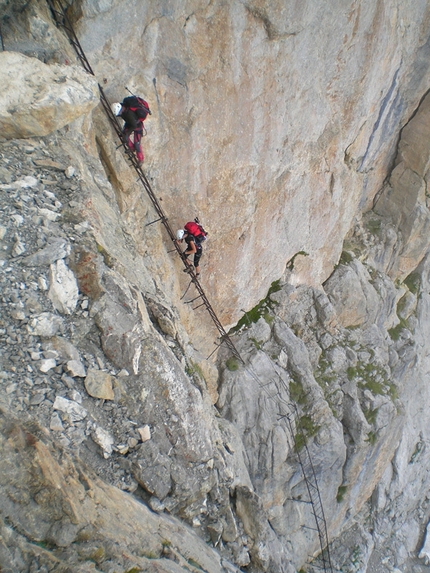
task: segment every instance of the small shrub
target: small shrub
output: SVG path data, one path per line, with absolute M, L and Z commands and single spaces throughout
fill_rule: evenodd
M 375 432 L 372 431 L 368 433 L 367 438 L 365 441 L 369 443 L 371 445 L 375 445 L 377 441 L 377 436 Z
M 294 267 L 295 260 L 297 256 L 301 255 L 306 257 L 309 254 L 304 251 L 300 251 L 295 254 L 294 254 L 292 258 L 287 262 L 286 267 L 288 270 L 293 271 Z
M 110 268 L 113 268 L 114 264 L 114 260 L 112 257 L 106 250 L 103 246 L 97 243 L 97 249 L 98 251 L 103 257 L 105 265 Z
M 148 551 L 143 553 L 143 556 L 148 559 L 157 559 L 158 557 L 158 555 L 152 551 Z M 137 569 L 136 573 L 137 573 L 142 570 L 135 568 Z
M 377 219 L 371 219 L 366 223 L 366 227 L 369 232 L 375 235 L 379 234 L 379 233 L 381 229 L 381 220 Z
M 307 416 L 302 416 L 300 419 L 299 423 L 300 427 L 304 430 L 305 434 L 309 437 L 311 437 L 317 434 L 320 428 L 320 426 L 316 426 L 311 418 Z
M 406 295 L 405 295 L 398 301 L 397 306 L 396 313 L 399 318 L 406 305 L 407 299 Z
M 368 380 L 364 386 L 364 388 L 365 388 L 371 391 L 373 395 L 384 395 L 385 393 L 385 386 L 381 383 L 375 380 Z
M 312 419 L 308 416 L 301 416 L 298 422 L 298 430 L 294 438 L 294 448 L 295 452 L 300 452 L 303 447 L 306 445 L 307 439 L 314 436 L 319 432 L 320 426 L 315 425 Z
M 239 366 L 239 364 L 235 357 L 229 357 L 226 362 L 226 366 L 229 371 L 234 371 L 238 370 Z
M 294 451 L 297 453 L 301 451 L 304 446 L 306 442 L 306 438 L 302 432 L 299 432 L 295 435 L 294 440 Z
M 340 486 L 339 486 L 336 498 L 337 503 L 341 503 L 347 490 L 347 486 L 346 485 L 342 485 Z
M 351 380 L 357 375 L 357 371 L 356 368 L 352 367 L 348 367 L 347 370 L 347 376 L 349 380 Z
M 275 319 L 276 318 L 269 313 L 267 311 L 263 316 L 264 319 L 270 327 L 272 325 Z
M 398 393 L 397 389 L 395 385 L 391 383 L 389 383 L 388 386 L 389 390 L 388 392 L 390 396 L 393 401 L 397 399 L 398 397 Z
M 289 385 L 289 390 L 291 399 L 297 403 L 302 405 L 306 403 L 306 395 L 303 388 L 302 384 L 298 381 L 290 380 Z
M 186 372 L 188 376 L 198 375 L 200 378 L 204 379 L 203 371 L 199 365 L 191 361 L 190 360 L 190 364 L 185 367 L 185 372 Z
M 377 412 L 378 412 L 378 408 L 374 408 L 376 409 L 371 409 L 364 411 L 363 412 L 368 423 L 372 425 L 376 422 Z
M 407 323 L 404 319 L 400 319 L 400 321 L 398 325 L 388 330 L 388 333 L 390 337 L 393 341 L 398 341 L 402 330 L 407 329 Z
M 405 278 L 403 282 L 413 294 L 417 294 L 419 290 L 421 281 L 420 274 L 416 272 L 413 272 Z
M 346 265 L 352 262 L 353 260 L 353 259 L 352 255 L 348 252 L 346 251 L 342 251 L 341 256 L 339 262 L 339 264 Z
M 270 325 L 274 318 L 269 314 L 277 303 L 269 298 L 274 293 L 281 289 L 280 280 L 277 280 L 272 283 L 268 291 L 266 298 L 262 300 L 254 307 L 250 311 L 246 311 L 244 315 L 230 331 L 231 334 L 239 331 L 243 328 L 251 326 L 252 323 L 256 323 L 262 316 Z
M 105 560 L 106 556 L 105 549 L 102 547 L 100 547 L 92 553 L 90 557 L 91 560 L 98 564 Z
M 250 338 L 250 339 L 253 343 L 255 347 L 257 350 L 261 350 L 262 346 L 262 343 L 261 343 L 254 338 Z

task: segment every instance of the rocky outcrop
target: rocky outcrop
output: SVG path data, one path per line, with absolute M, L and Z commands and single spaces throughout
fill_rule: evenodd
M 46 432 L 34 425 L 21 424 L 2 411 L 0 416 L 1 472 L 0 528 L 1 532 L 0 559 L 3 571 L 19 570 L 29 564 L 33 570 L 96 571 L 116 570 L 121 571 L 141 570 L 170 572 L 201 568 L 211 573 L 236 570 L 232 564 L 223 562 L 217 553 L 195 537 L 187 528 L 171 517 L 158 515 L 128 494 L 104 483 L 78 460 L 66 454 L 51 444 Z
M 71 138 L 69 129 L 67 139 L 58 134 L 42 140 L 21 140 L 0 144 L 5 166 L 0 170 L 1 188 L 4 195 L 0 227 L 2 253 L 0 278 L 2 287 L 1 337 L 2 341 L 0 380 L 2 401 L 7 409 L 18 415 L 36 419 L 57 444 L 80 456 L 107 481 L 125 491 L 138 493 L 154 511 L 177 515 L 203 533 L 203 537 L 232 543 L 242 534 L 230 505 L 230 495 L 236 487 L 245 486 L 252 490 L 243 448 L 234 426 L 213 416 L 213 400 L 205 386 L 204 371 L 213 385 L 214 364 L 199 366 L 204 360 L 198 350 L 192 348 L 175 308 L 171 307 L 152 281 L 143 263 L 133 263 L 125 236 L 117 233 L 118 214 L 100 190 L 112 189 L 106 182 L 100 187 L 90 182 L 95 178 L 103 182 L 103 167 L 90 160 L 77 146 L 73 158 L 66 155 Z M 237 544 L 236 557 L 243 563 L 249 560 L 248 546 L 242 542 Z M 21 167 L 18 160 L 23 151 L 28 179 L 20 179 Z M 63 280 L 59 281 L 52 268 L 64 270 Z M 74 542 L 73 535 L 64 539 L 65 547 Z M 22 246 L 19 254 L 14 250 L 17 242 Z M 120 262 L 116 257 L 121 251 L 125 254 Z M 86 214 L 94 227 L 81 217 Z M 95 235 L 107 246 L 102 248 Z M 85 174 L 90 165 L 93 175 Z
M 0 55 L 0 80 L 2 87 L 0 98 L 0 124 L 1 136 L 9 139 L 14 138 L 26 138 L 34 136 L 43 136 L 59 129 L 91 111 L 99 102 L 99 94 L 96 80 L 77 66 L 46 65 L 35 58 L 27 57 L 19 53 L 2 51 Z

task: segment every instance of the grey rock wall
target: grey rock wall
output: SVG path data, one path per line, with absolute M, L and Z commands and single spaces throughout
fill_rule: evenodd
M 226 325 L 236 322 L 241 308 L 248 309 L 264 297 L 271 283 L 282 275 L 288 261 L 298 252 L 306 252 L 308 256 L 295 261 L 294 284 L 309 283 L 318 286 L 329 276 L 340 255 L 344 237 L 361 208 L 369 208 L 387 175 L 387 169 L 393 160 L 399 132 L 417 108 L 418 103 L 428 88 L 429 14 L 427 1 L 338 2 L 334 0 L 317 6 L 314 2 L 188 2 L 174 5 L 168 2 L 133 2 L 117 0 L 105 4 L 84 0 L 71 13 L 83 46 L 94 65 L 95 73 L 110 98 L 117 101 L 126 95 L 124 85 L 147 96 L 154 113 L 146 123 L 148 134 L 144 141 L 146 164 L 175 226 L 198 214 L 211 232 L 204 264 L 205 280 Z
M 203 285 L 226 324 L 248 310 L 232 336 L 246 364 L 235 363 L 222 347 L 215 365 L 205 359 L 216 335 L 206 316 L 181 304 L 187 283 L 159 227 L 144 225 L 154 219 L 151 207 L 117 145 L 101 111 L 79 106 L 76 116 L 63 117 L 50 134 L 36 126 L 32 139 L 1 141 L 0 185 L 3 196 L 0 228 L 2 297 L 0 386 L 4 406 L 3 525 L 2 568 L 62 568 L 111 570 L 201 568 L 211 571 L 248 567 L 256 571 L 317 570 L 310 562 L 321 551 L 296 450 L 306 441 L 320 488 L 335 567 L 346 571 L 424 571 L 428 550 L 421 547 L 430 517 L 427 495 L 428 313 L 427 173 L 428 169 L 427 98 L 415 109 L 427 89 L 427 7 L 424 3 L 339 5 L 314 10 L 310 4 L 220 3 L 186 5 L 117 3 L 74 2 L 69 13 L 109 97 L 121 98 L 124 84 L 148 94 L 154 114 L 148 124 L 146 171 L 174 226 L 196 211 L 210 222 Z M 7 8 L 6 42 L 22 49 L 38 68 L 50 70 L 68 53 L 42 2 Z M 291 427 L 284 415 L 293 402 L 297 406 Z M 62 61 L 67 84 L 76 69 Z M 192 532 L 167 514 L 193 527 Z M 54 113 L 58 98 L 47 104 Z

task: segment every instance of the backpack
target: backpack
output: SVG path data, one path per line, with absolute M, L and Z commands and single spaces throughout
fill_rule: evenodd
M 136 113 L 141 118 L 145 120 L 148 114 L 151 115 L 151 111 L 150 111 L 148 103 L 144 99 L 137 96 L 130 96 L 123 99 L 122 105 L 128 109 Z
M 193 235 L 196 240 L 200 243 L 206 240 L 207 236 L 206 232 L 201 225 L 193 221 L 194 222 L 189 222 L 185 224 L 184 228 L 189 234 Z

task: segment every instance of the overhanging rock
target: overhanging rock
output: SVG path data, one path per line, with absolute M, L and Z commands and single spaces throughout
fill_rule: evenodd
M 94 78 L 76 66 L 48 65 L 35 58 L 31 58 L 19 53 L 6 51 L 0 53 L 0 84 L 2 88 L 0 95 L 0 134 L 7 139 L 40 136 L 44 136 L 65 126 L 81 116 L 90 112 L 99 102 L 99 93 L 97 83 Z

